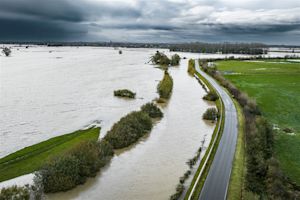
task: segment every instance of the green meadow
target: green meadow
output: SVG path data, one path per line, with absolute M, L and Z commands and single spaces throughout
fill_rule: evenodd
M 275 133 L 275 156 L 279 159 L 281 167 L 287 176 L 300 185 L 300 101 L 300 62 L 288 60 L 270 59 L 272 60 L 250 61 L 220 61 L 216 63 L 217 67 L 223 74 L 223 75 L 240 89 L 256 100 L 264 116 L 268 118 L 270 122 L 280 129 Z M 287 133 L 282 130 L 286 128 L 291 128 L 293 133 Z
M 50 139 L 34 145 L 27 147 L 9 155 L 0 159 L 0 182 L 26 174 L 31 173 L 37 170 L 48 160 L 52 158 L 60 155 L 68 151 L 73 147 L 79 143 L 86 140 L 98 140 L 100 128 L 92 128 L 85 130 L 79 130 L 71 133 L 56 137 Z

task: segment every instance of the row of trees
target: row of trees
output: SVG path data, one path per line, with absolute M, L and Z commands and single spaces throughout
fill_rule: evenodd
M 170 51 L 194 52 L 201 53 L 215 53 L 230 54 L 228 53 L 237 54 L 249 54 L 251 55 L 262 54 L 266 53 L 266 50 L 267 46 L 263 44 L 257 43 L 205 43 L 195 42 L 193 43 L 173 44 L 169 47 Z
M 93 141 L 83 141 L 77 145 L 68 152 L 63 155 L 54 158 L 47 162 L 35 175 L 34 181 L 36 186 L 42 187 L 45 193 L 51 193 L 69 190 L 81 184 L 85 183 L 88 177 L 94 177 L 100 169 L 102 167 L 110 160 L 114 153 L 111 145 L 105 140 L 101 140 L 101 142 Z
M 203 70 L 213 77 L 223 86 L 228 90 L 239 103 L 243 109 L 245 120 L 246 146 L 246 167 L 247 169 L 245 181 L 245 188 L 261 197 L 266 196 L 270 199 L 297 199 L 297 194 L 292 185 L 290 185 L 278 166 L 278 161 L 273 156 L 273 145 L 274 141 L 273 136 L 273 129 L 266 119 L 262 115 L 255 101 L 249 98 L 246 94 L 242 92 L 222 76 L 215 67 L 207 67 L 207 63 L 199 60 L 199 64 L 202 66 Z
M 143 106 L 142 106 L 140 111 L 135 111 L 130 113 L 123 117 L 117 122 L 113 126 L 110 131 L 109 130 L 104 138 L 110 143 L 114 149 L 118 149 L 130 146 L 132 144 L 151 130 L 153 125 L 151 118 L 163 117 L 163 113 L 161 111 L 154 103 L 149 103 Z

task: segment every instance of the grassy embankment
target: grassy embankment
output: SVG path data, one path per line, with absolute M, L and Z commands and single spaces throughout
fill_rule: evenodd
M 246 167 L 245 164 L 246 159 L 245 148 L 245 120 L 242 108 L 241 107 L 238 102 L 234 99 L 233 100 L 233 101 L 237 110 L 238 122 L 238 135 L 235 154 L 234 157 L 233 165 L 231 173 L 230 182 L 228 188 L 227 199 L 231 200 L 242 199 L 241 197 L 242 197 L 244 190 L 244 179 Z
M 300 183 L 300 129 L 300 106 L 300 63 L 298 63 L 276 59 L 259 62 L 231 61 L 223 61 L 217 62 L 218 69 L 223 72 L 225 78 L 229 80 L 241 90 L 247 92 L 249 96 L 255 98 L 257 103 L 261 109 L 264 116 L 268 118 L 273 124 L 277 124 L 280 129 L 275 135 L 275 156 L 280 162 L 280 166 L 286 175 L 289 177 L 299 185 Z M 295 134 L 288 134 L 283 131 L 284 128 L 291 128 Z
M 204 183 L 207 176 L 215 154 L 220 140 L 221 138 L 224 126 L 225 119 L 224 110 L 220 108 L 223 107 L 223 103 L 220 98 L 219 99 L 215 101 L 218 111 L 222 110 L 222 118 L 219 118 L 218 120 L 212 136 L 211 141 L 208 147 L 204 156 L 201 161 L 199 166 L 194 176 L 186 194 L 184 199 L 187 200 L 190 195 L 192 191 L 192 189 L 196 183 L 197 178 L 203 167 L 204 167 L 201 177 L 198 182 L 191 199 L 198 199 L 198 198 L 200 194 Z M 209 89 L 210 91 L 215 92 L 215 90 L 207 80 L 197 72 L 195 74 L 202 80 Z M 210 150 L 212 148 L 213 148 L 207 163 L 206 162 L 206 166 L 203 166 Z M 213 142 L 216 137 L 216 142 L 214 146 L 213 147 Z M 218 126 L 220 126 L 220 129 L 218 129 Z
M 0 159 L 0 182 L 26 174 L 31 173 L 39 169 L 44 163 L 52 158 L 62 154 L 70 150 L 74 146 L 78 144 L 83 141 L 91 140 L 96 141 L 99 136 L 100 128 L 91 128 L 86 130 L 79 130 L 72 133 L 56 137 L 50 139 L 34 145 L 27 147 Z

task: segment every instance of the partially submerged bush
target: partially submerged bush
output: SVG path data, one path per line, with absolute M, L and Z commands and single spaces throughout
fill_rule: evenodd
M 110 159 L 113 154 L 112 147 L 106 141 L 102 140 L 100 143 L 95 141 L 85 141 L 79 144 L 63 155 L 52 159 L 45 164 L 40 171 L 37 172 L 35 178 L 36 182 L 38 182 L 43 185 L 44 192 L 49 193 L 57 192 L 61 191 L 65 191 L 73 188 L 80 184 L 82 184 L 86 181 L 88 177 L 94 177 L 101 167 L 103 167 Z
M 30 191 L 29 186 L 17 186 L 16 185 L 9 187 L 5 187 L 0 190 L 0 200 L 29 200 L 30 198 Z
M 10 56 L 11 52 L 11 51 L 8 47 L 4 47 L 2 51 L 3 52 L 5 56 Z
M 212 120 L 212 121 L 216 120 L 219 116 L 218 111 L 217 112 L 216 108 L 208 108 L 204 114 L 203 115 L 203 119 L 208 120 Z
M 141 108 L 142 111 L 146 113 L 152 118 L 159 118 L 163 117 L 163 114 L 161 110 L 153 103 L 148 103 L 144 105 Z
M 123 97 L 131 98 L 135 98 L 136 95 L 137 94 L 127 89 L 121 89 L 119 90 L 115 90 L 114 92 L 114 96 Z
M 151 57 L 151 61 L 153 64 L 164 65 L 169 65 L 171 61 L 170 60 L 164 53 L 157 51 L 154 56 Z
M 114 149 L 118 149 L 126 147 L 132 144 L 145 134 L 152 129 L 152 121 L 148 114 L 144 113 L 146 112 L 138 111 L 139 112 L 134 111 L 123 117 L 116 123 L 113 126 L 110 131 L 109 130 L 104 138 L 112 145 Z
M 195 67 L 195 60 L 194 59 L 190 59 L 188 62 L 188 73 L 192 75 L 196 72 Z
M 172 55 L 170 63 L 172 66 L 176 66 L 179 65 L 181 57 L 180 59 L 180 56 L 177 54 L 173 54 L 175 55 Z
M 208 94 L 203 97 L 204 100 L 213 101 L 219 100 L 218 99 L 219 97 L 218 96 L 215 92 L 211 92 L 211 90 Z
M 165 71 L 163 79 L 159 82 L 158 87 L 157 89 L 160 96 L 160 98 L 162 98 L 169 99 L 173 88 L 173 80 L 169 73 L 167 72 L 169 71 Z
M 155 64 L 163 66 L 167 66 L 170 65 L 175 66 L 179 65 L 180 60 L 180 56 L 177 54 L 172 55 L 171 59 L 167 58 L 169 57 L 167 56 L 163 53 L 158 51 L 156 51 L 155 55 L 151 57 L 151 61 L 154 65 Z

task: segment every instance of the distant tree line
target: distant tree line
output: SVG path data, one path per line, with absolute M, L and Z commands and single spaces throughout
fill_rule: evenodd
M 252 55 L 261 54 L 267 53 L 264 50 L 267 46 L 263 44 L 257 43 L 204 43 L 197 42 L 193 43 L 189 43 L 177 44 L 170 45 L 170 51 L 194 52 L 197 53 L 212 53 L 231 54 L 229 53 L 236 54 L 248 54 Z
M 289 182 L 287 178 L 283 174 L 279 167 L 278 162 L 274 156 L 273 146 L 274 140 L 274 135 L 273 130 L 269 122 L 263 117 L 255 101 L 251 99 L 237 88 L 230 82 L 224 78 L 220 72 L 214 67 L 208 67 L 207 61 L 199 60 L 199 63 L 203 70 L 213 77 L 224 87 L 228 90 L 239 103 L 243 109 L 243 112 L 245 117 L 246 151 L 246 167 L 245 188 L 250 191 L 258 195 L 262 198 L 266 196 L 270 199 L 295 199 L 299 198 L 299 188 L 295 185 Z

